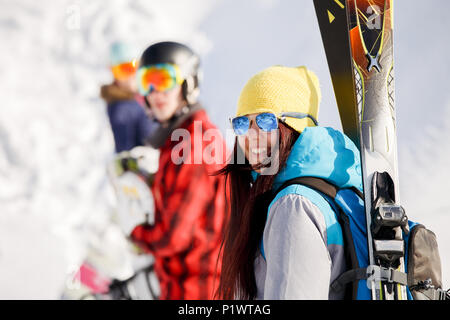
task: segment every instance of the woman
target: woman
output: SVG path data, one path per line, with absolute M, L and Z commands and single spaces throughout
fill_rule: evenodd
M 232 121 L 233 128 L 237 136 L 234 151 L 233 162 L 220 171 L 226 175 L 231 188 L 231 216 L 224 242 L 221 280 L 217 294 L 224 299 L 342 299 L 345 292 L 330 291 L 330 284 L 346 269 L 342 232 L 335 213 L 324 197 L 312 189 L 302 185 L 292 185 L 274 194 L 283 183 L 293 178 L 306 176 L 324 179 L 340 188 L 362 188 L 358 152 L 354 144 L 343 134 L 330 128 L 317 127 L 316 120 L 321 96 L 317 77 L 305 67 L 293 68 L 274 66 L 259 73 L 249 80 L 239 97 L 237 115 Z

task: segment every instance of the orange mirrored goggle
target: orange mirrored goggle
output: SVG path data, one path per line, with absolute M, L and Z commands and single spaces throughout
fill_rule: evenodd
M 111 70 L 115 79 L 119 80 L 123 80 L 129 78 L 134 75 L 135 75 L 137 68 L 137 64 L 136 59 L 133 59 L 132 61 L 119 64 L 111 67 Z
M 183 81 L 179 67 L 176 65 L 168 63 L 161 64 L 157 64 L 139 68 L 136 75 L 137 76 L 138 88 L 140 95 L 146 96 L 154 90 L 161 92 L 167 91 L 182 83 Z

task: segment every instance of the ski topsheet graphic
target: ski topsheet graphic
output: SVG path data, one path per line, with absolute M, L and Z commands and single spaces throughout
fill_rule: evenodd
M 402 239 L 402 231 L 407 233 L 407 219 L 403 208 L 398 205 L 399 201 L 397 163 L 397 148 L 394 85 L 393 30 L 393 0 L 314 0 L 315 6 L 344 132 L 353 140 L 360 149 L 368 235 L 369 263 L 367 284 L 372 291 L 372 299 L 406 299 L 406 287 L 392 280 L 392 275 L 405 272 L 404 259 L 404 243 Z

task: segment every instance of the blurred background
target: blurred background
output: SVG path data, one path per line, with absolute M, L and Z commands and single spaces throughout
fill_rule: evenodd
M 277 64 L 291 66 L 306 65 L 319 75 L 323 97 L 319 120 L 322 126 L 340 127 L 339 117 L 312 0 L 160 0 L 62 1 L 0 0 L 0 151 L 0 299 L 58 299 L 90 249 L 114 250 L 113 259 L 123 261 L 125 244 L 119 240 L 118 230 L 109 227 L 111 213 L 116 205 L 115 196 L 107 176 L 106 168 L 114 153 L 114 143 L 104 103 L 99 96 L 100 85 L 112 80 L 108 65 L 108 51 L 111 43 L 118 40 L 131 42 L 143 49 L 155 41 L 172 40 L 186 43 L 201 55 L 204 80 L 201 89 L 201 101 L 213 120 L 226 135 L 228 118 L 233 115 L 241 88 L 252 75 L 266 67 Z M 447 0 L 434 0 L 423 3 L 395 0 L 395 66 L 401 200 L 411 220 L 421 222 L 436 233 L 441 253 L 445 289 L 450 286 L 450 207 L 448 200 L 450 149 L 450 115 L 449 66 L 446 55 L 450 48 L 448 34 L 450 22 L 445 15 L 449 12 L 450 4 Z M 125 264 L 111 272 L 119 277 L 130 272 Z

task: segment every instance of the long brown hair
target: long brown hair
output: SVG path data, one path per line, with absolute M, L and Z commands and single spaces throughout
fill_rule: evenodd
M 251 173 L 252 167 L 246 159 L 244 164 L 230 163 L 218 172 L 225 175 L 230 190 L 231 212 L 221 249 L 223 255 L 220 282 L 216 294 L 216 298 L 225 299 L 255 299 L 257 291 L 254 270 L 254 261 L 257 255 L 267 216 L 267 209 L 269 196 L 272 192 L 272 185 L 276 175 L 260 175 L 254 182 Z M 279 150 L 275 161 L 279 161 L 279 169 L 283 168 L 289 155 L 291 149 L 300 134 L 281 122 L 279 122 Z M 232 155 L 233 160 L 242 156 L 242 152 L 236 140 Z

